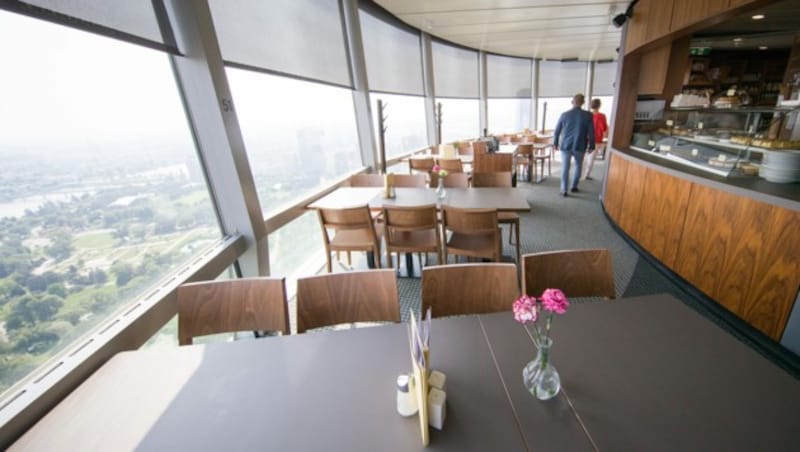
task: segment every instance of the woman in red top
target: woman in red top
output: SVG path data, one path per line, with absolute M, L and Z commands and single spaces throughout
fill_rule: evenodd
M 587 156 L 588 160 L 585 166 L 586 168 L 584 179 L 591 180 L 590 173 L 591 172 L 595 157 L 599 151 L 604 146 L 603 139 L 607 136 L 608 127 L 606 117 L 604 114 L 599 112 L 601 106 L 601 102 L 599 98 L 594 98 L 591 103 L 591 109 L 593 116 L 593 123 L 595 135 L 595 147 L 593 151 L 588 153 Z

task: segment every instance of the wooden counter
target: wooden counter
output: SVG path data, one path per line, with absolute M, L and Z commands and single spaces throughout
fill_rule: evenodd
M 800 287 L 800 208 L 790 208 L 791 200 L 781 205 L 724 190 L 716 183 L 681 174 L 617 151 L 612 151 L 603 202 L 608 215 L 628 235 L 667 267 L 739 317 L 777 341 L 781 338 Z

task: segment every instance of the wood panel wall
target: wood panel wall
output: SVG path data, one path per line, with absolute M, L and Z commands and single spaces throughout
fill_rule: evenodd
M 800 286 L 800 212 L 745 198 L 665 173 L 614 153 L 611 159 L 604 203 L 609 214 L 626 233 L 661 262 L 723 306 L 775 340 L 780 340 Z

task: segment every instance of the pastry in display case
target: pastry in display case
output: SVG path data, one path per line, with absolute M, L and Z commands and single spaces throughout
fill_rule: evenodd
M 800 113 L 797 108 L 765 107 L 741 107 L 742 97 L 730 96 L 715 96 L 713 107 L 673 108 L 664 112 L 664 119 L 655 121 L 636 121 L 630 148 L 690 167 L 723 177 L 760 177 L 774 183 L 785 183 L 800 182 L 800 140 L 788 140 L 769 136 L 771 130 L 786 128 L 786 124 L 793 124 L 795 120 L 786 121 L 786 117 L 793 118 Z

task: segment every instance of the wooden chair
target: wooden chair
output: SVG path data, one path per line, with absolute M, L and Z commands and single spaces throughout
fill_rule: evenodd
M 443 263 L 448 263 L 448 254 L 465 256 L 469 258 L 488 258 L 498 262 L 501 260 L 501 238 L 496 209 L 463 209 L 444 206 L 443 211 L 443 227 L 446 235 L 448 231 L 452 234 L 443 246 Z
M 459 173 L 451 173 L 444 177 L 444 186 L 447 188 L 468 188 L 469 186 L 470 178 L 468 174 L 461 172 Z M 439 177 L 437 173 L 431 173 L 431 180 L 430 187 L 434 188 L 438 186 Z
M 337 209 L 331 208 L 322 208 L 318 209 L 319 218 L 323 236 L 326 253 L 327 271 L 332 272 L 331 252 L 346 251 L 348 266 L 352 265 L 350 251 L 364 251 L 373 253 L 376 267 L 380 268 L 380 239 L 382 231 L 380 224 L 376 226 L 370 213 L 368 206 Z
M 510 172 L 494 172 L 492 173 L 474 173 L 472 180 L 472 187 L 512 187 L 512 176 Z M 497 214 L 499 223 L 509 225 L 509 244 L 515 244 L 516 258 L 518 263 L 520 260 L 520 217 L 517 213 L 511 212 L 498 212 Z M 516 242 L 512 242 L 513 236 L 516 236 Z
M 178 305 L 178 337 L 180 345 L 192 345 L 194 337 L 203 335 L 256 330 L 281 332 L 285 335 L 290 334 L 285 283 L 283 278 L 258 277 L 223 281 L 207 281 L 184 284 L 178 287 L 177 293 Z
M 400 316 L 396 275 L 393 269 L 333 273 L 297 279 L 297 322 L 298 334 L 310 329 L 345 323 L 386 321 L 391 322 L 399 322 Z
M 383 187 L 384 183 L 384 176 L 380 174 L 374 174 L 362 173 L 350 176 L 350 187 Z
M 547 288 L 559 288 L 569 297 L 580 297 L 599 296 L 611 299 L 615 298 L 615 287 L 610 252 L 606 249 L 585 249 L 564 251 L 544 252 L 524 255 L 522 259 L 523 277 L 523 293 L 534 296 L 539 296 Z
M 467 155 L 473 155 L 473 151 L 471 142 L 466 141 L 464 142 L 459 142 L 457 146 L 457 148 L 458 154 L 462 156 Z
M 473 174 L 484 172 L 513 172 L 514 164 L 514 155 L 509 153 L 487 153 L 483 154 L 477 154 L 474 156 L 473 167 Z
M 528 143 L 526 144 L 521 144 L 518 146 L 516 151 L 514 165 L 518 175 L 518 180 L 523 180 L 531 181 L 531 172 L 534 156 L 534 151 L 533 144 Z M 520 166 L 524 171 L 519 171 Z
M 412 157 L 408 159 L 409 165 L 409 174 L 414 174 L 414 171 L 421 172 L 427 175 L 431 170 L 435 164 L 433 157 Z
M 394 177 L 394 183 L 395 187 L 426 187 L 428 182 L 427 180 L 428 176 L 426 172 L 426 174 L 415 174 L 411 175 L 395 174 Z
M 519 296 L 519 291 L 516 266 L 512 264 L 494 263 L 484 264 L 460 264 L 435 266 L 423 269 L 422 276 L 422 313 L 426 312 L 430 306 L 433 318 L 452 315 L 479 314 L 511 310 L 512 304 Z
M 482 141 L 473 141 L 472 144 L 473 154 L 476 155 L 481 154 L 485 154 L 489 151 L 488 150 L 486 143 Z
M 533 179 L 540 180 L 544 178 L 544 163 L 547 162 L 548 170 L 548 176 L 551 176 L 551 166 L 553 154 L 553 137 L 534 137 L 534 143 L 549 145 L 541 149 L 535 149 L 533 156 L 533 168 L 534 170 Z M 541 179 L 536 179 L 537 168 L 539 163 L 541 163 Z
M 438 262 L 442 264 L 442 243 L 437 211 L 437 206 L 433 204 L 423 206 L 405 206 L 383 207 L 387 259 L 388 265 L 393 267 L 392 252 L 398 253 L 398 268 L 400 260 L 400 253 L 426 253 L 426 262 L 428 253 L 436 253 Z M 413 269 L 408 269 L 409 276 Z M 420 266 L 422 269 L 422 262 L 420 257 Z
M 463 172 L 463 166 L 462 162 L 460 158 L 439 158 L 438 163 L 441 169 L 445 170 L 449 173 Z

